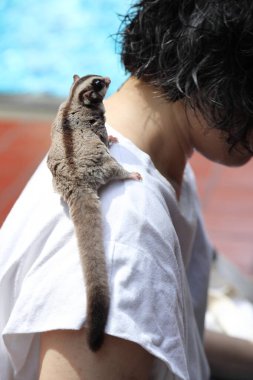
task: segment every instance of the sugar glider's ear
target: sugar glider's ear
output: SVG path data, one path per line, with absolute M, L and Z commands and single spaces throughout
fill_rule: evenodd
M 76 73 L 74 76 L 73 74 L 73 83 L 74 83 L 80 79 L 80 75 L 79 77 Z

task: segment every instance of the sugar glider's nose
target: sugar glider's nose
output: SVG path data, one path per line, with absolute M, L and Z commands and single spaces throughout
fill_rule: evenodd
M 104 80 L 105 83 L 107 87 L 110 85 L 111 81 L 109 77 L 105 77 Z

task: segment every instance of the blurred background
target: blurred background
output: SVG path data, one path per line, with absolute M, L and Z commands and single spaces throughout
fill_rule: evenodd
M 42 1 L 30 0 L 0 0 L 0 30 L 1 34 L 0 47 L 1 58 L 0 63 L 0 92 L 16 94 L 25 93 L 36 94 L 40 93 L 65 97 L 68 93 L 69 87 L 74 73 L 82 75 L 90 73 L 94 70 L 102 75 L 111 75 L 113 80 L 109 90 L 114 91 L 121 82 L 124 74 L 120 66 L 119 61 L 115 55 L 115 36 L 120 24 L 119 14 L 124 14 L 130 5 L 130 0 L 102 0 L 98 1 L 86 0 L 46 0 Z
M 46 0 L 42 1 L 30 0 L 1 0 L 0 5 L 0 189 L 0 225 L 1 225 L 18 196 L 47 151 L 50 139 L 50 124 L 62 99 L 67 96 L 72 80 L 73 74 L 84 75 L 91 73 L 109 76 L 112 80 L 109 95 L 127 78 L 121 66 L 115 42 L 115 35 L 120 25 L 120 14 L 124 14 L 129 7 L 131 0 Z M 233 285 L 241 296 L 253 302 L 253 161 L 240 169 L 224 167 L 214 164 L 195 154 L 191 162 L 196 174 L 204 217 L 210 237 L 218 252 L 217 266 L 220 277 L 224 281 Z

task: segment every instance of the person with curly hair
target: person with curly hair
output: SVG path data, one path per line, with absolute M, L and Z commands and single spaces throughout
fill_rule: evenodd
M 111 153 L 127 170 L 141 172 L 142 182 L 129 181 L 112 183 L 100 192 L 104 227 L 104 244 L 110 287 L 110 308 L 104 345 L 97 353 L 91 352 L 87 346 L 85 325 L 86 309 L 85 294 L 73 227 L 66 208 L 52 188 L 51 179 L 44 160 L 11 212 L 1 232 L 2 246 L 0 280 L 2 301 L 0 359 L 1 373 L 4 380 L 23 379 L 60 380 L 208 380 L 212 375 L 225 379 L 253 379 L 253 360 L 252 345 L 233 338 L 225 337 L 209 332 L 204 335 L 204 323 L 209 275 L 214 250 L 206 234 L 202 218 L 193 174 L 188 161 L 195 150 L 212 161 L 229 166 L 242 166 L 252 158 L 253 145 L 253 3 L 249 0 L 144 0 L 134 3 L 124 18 L 118 35 L 123 65 L 130 76 L 120 89 L 105 101 L 108 132 L 118 138 L 118 143 L 112 146 Z

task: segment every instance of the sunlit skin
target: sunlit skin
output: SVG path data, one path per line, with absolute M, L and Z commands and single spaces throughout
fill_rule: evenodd
M 115 94 L 105 101 L 106 113 L 106 117 L 107 121 L 111 126 L 133 142 L 142 150 L 149 154 L 155 166 L 167 179 L 171 181 L 179 195 L 185 165 L 187 161 L 192 155 L 195 150 L 199 151 L 202 155 L 211 160 L 227 166 L 241 166 L 250 160 L 251 154 L 243 148 L 237 149 L 229 150 L 230 146 L 226 143 L 226 135 L 215 128 L 210 128 L 207 123 L 201 115 L 197 115 L 192 109 L 186 107 L 182 101 L 174 102 L 169 102 L 156 93 L 154 88 L 147 84 L 134 78 L 130 78 Z
M 252 158 L 252 154 L 245 148 L 239 144 L 232 148 L 227 142 L 227 134 L 223 131 L 218 130 L 213 127 L 208 126 L 207 122 L 204 119 L 200 114 L 196 115 L 193 111 L 188 111 L 191 127 L 192 142 L 195 149 L 208 159 L 217 163 L 232 167 L 237 167 L 241 166 L 245 164 Z

